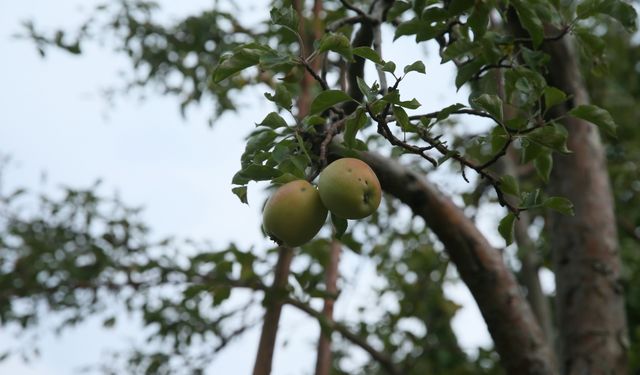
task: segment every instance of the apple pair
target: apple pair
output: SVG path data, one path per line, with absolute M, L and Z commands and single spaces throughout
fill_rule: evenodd
M 319 231 L 325 222 L 328 210 L 338 217 L 345 219 L 360 219 L 368 216 L 375 212 L 381 202 L 381 187 L 376 175 L 368 165 L 360 160 L 352 158 L 343 158 L 333 162 L 320 173 L 318 184 L 318 189 L 305 180 L 298 180 L 290 182 L 280 187 L 269 199 L 264 209 L 263 216 L 263 226 L 268 235 L 277 242 L 292 246 L 299 246 L 311 240 Z

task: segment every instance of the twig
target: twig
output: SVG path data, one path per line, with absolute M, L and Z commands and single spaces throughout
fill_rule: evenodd
M 284 303 L 292 306 L 306 313 L 317 320 L 327 329 L 338 332 L 347 340 L 363 349 L 366 352 L 392 375 L 400 375 L 400 372 L 389 356 L 384 353 L 378 351 L 369 344 L 366 340 L 350 331 L 348 328 L 341 324 L 333 321 L 328 321 L 323 314 L 317 311 L 301 301 L 291 298 L 285 298 Z
M 356 16 L 348 17 L 335 21 L 328 25 L 325 29 L 326 32 L 334 32 L 346 25 L 352 25 L 370 20 L 368 19 L 370 18 L 360 15 Z
M 305 59 L 299 57 L 298 62 L 304 66 L 305 68 L 311 75 L 321 86 L 324 91 L 329 90 L 329 87 L 326 81 L 319 75 L 317 73 L 310 65 Z
M 477 165 L 464 157 L 457 152 L 449 149 L 441 142 L 429 136 L 426 130 L 418 128 L 418 134 L 423 140 L 431 145 L 443 155 L 448 156 L 457 161 L 463 166 L 474 170 L 482 178 L 487 180 L 493 187 L 496 193 L 500 205 L 505 207 L 517 217 L 522 208 L 516 207 L 507 201 L 500 187 L 500 181 L 489 172 L 485 170 L 486 166 L 482 165 Z M 496 160 L 500 158 L 497 156 Z
M 355 12 L 359 15 L 363 17 L 367 17 L 368 19 L 368 15 L 362 10 L 356 7 L 348 1 L 346 0 L 340 0 L 344 7 Z

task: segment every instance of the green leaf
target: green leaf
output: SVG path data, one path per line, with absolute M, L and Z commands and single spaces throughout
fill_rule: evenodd
M 353 148 L 355 143 L 355 139 L 358 131 L 366 124 L 367 118 L 366 114 L 362 108 L 358 108 L 354 114 L 349 117 L 346 121 L 345 126 L 344 141 L 345 145 L 349 148 Z
M 399 106 L 393 106 L 393 111 L 396 122 L 404 131 L 408 131 L 407 130 L 410 126 L 409 116 L 403 108 Z
M 400 100 L 400 95 L 399 91 L 395 90 L 390 92 L 382 98 L 383 100 L 393 104 L 401 106 L 405 108 L 416 109 L 422 105 L 414 98 L 410 100 L 406 101 Z
M 411 4 L 408 3 L 404 1 L 403 1 L 398 0 L 393 2 L 393 4 L 387 13 L 387 20 L 393 20 L 400 16 L 401 14 L 410 9 L 411 9 Z
M 243 185 L 250 181 L 257 181 L 270 180 L 280 176 L 282 172 L 272 167 L 265 165 L 255 164 L 251 164 L 236 174 L 231 182 L 239 185 Z
M 561 197 L 551 197 L 544 200 L 542 204 L 544 207 L 549 208 L 568 216 L 574 216 L 573 203 L 569 200 L 565 198 Z
M 525 208 L 529 208 L 538 206 L 542 203 L 541 200 L 541 194 L 540 189 L 539 189 L 534 190 L 534 191 L 523 194 L 523 196 L 522 203 Z
M 266 93 L 264 94 L 267 99 L 275 103 L 279 106 L 288 110 L 290 110 L 292 106 L 292 97 L 290 93 L 283 84 L 277 84 L 275 94 Z
M 400 23 L 397 27 L 394 36 L 394 41 L 402 36 L 415 35 L 426 25 L 420 20 L 419 16 L 408 21 Z
M 232 54 L 229 54 L 222 57 L 220 62 L 214 70 L 212 78 L 217 83 L 247 68 L 258 64 L 262 55 L 272 51 L 269 47 L 257 44 L 248 44 L 235 48 Z
M 465 107 L 466 106 L 460 103 L 457 103 L 446 107 L 439 111 L 438 112 L 436 119 L 436 121 L 441 121 L 447 118 L 452 114 L 457 111 Z
M 390 73 L 394 73 L 396 69 L 396 65 L 394 62 L 390 61 L 387 62 L 386 61 L 382 67 L 382 70 Z
M 498 230 L 500 234 L 505 240 L 507 246 L 510 245 L 513 241 L 514 229 L 516 217 L 513 213 L 509 212 L 504 218 L 502 218 L 498 226 Z
M 319 115 L 312 115 L 305 117 L 301 122 L 309 128 L 318 125 L 323 125 L 326 123 L 326 119 L 323 117 Z
M 520 0 L 513 0 L 512 3 L 516 10 L 519 19 L 522 25 L 530 35 L 532 39 L 534 48 L 540 46 L 544 38 L 544 28 L 542 22 L 534 10 L 530 3 Z
M 545 149 L 542 145 L 534 142 L 525 141 L 524 143 L 523 141 L 522 162 L 525 164 L 531 161 L 536 159 Z
M 272 180 L 271 182 L 277 185 L 282 185 L 292 181 L 298 180 L 301 178 L 300 177 L 288 172 L 287 172 L 285 173 L 284 173 L 280 176 L 273 179 Z
M 567 131 L 559 125 L 553 124 L 555 125 L 548 125 L 533 131 L 526 136 L 526 139 L 559 152 L 567 154 L 572 152 L 566 147 L 567 135 Z
M 450 16 L 454 16 L 458 15 L 462 13 L 473 6 L 475 2 L 474 0 L 451 0 L 447 8 L 448 14 Z
M 487 94 L 483 94 L 473 100 L 474 103 L 482 109 L 483 109 L 494 117 L 501 121 L 503 120 L 503 103 L 501 99 L 496 95 Z
M 343 102 L 352 100 L 352 98 L 346 93 L 340 90 L 329 90 L 321 92 L 318 96 L 317 95 L 314 99 L 311 105 L 310 114 L 316 114 L 324 111 L 330 108 L 335 105 Z
M 231 288 L 229 287 L 216 287 L 213 291 L 213 305 L 216 306 L 220 305 L 223 302 L 230 297 L 231 292 Z
M 617 20 L 630 32 L 636 31 L 637 27 L 636 23 L 638 16 L 633 6 L 622 0 L 586 0 L 579 3 L 576 10 L 577 15 L 579 19 L 585 19 L 593 16 L 597 14 L 605 14 Z
M 320 40 L 318 50 L 320 52 L 332 51 L 337 53 L 344 57 L 348 61 L 353 61 L 353 53 L 351 43 L 349 39 L 345 36 L 341 34 L 334 33 L 330 33 L 324 35 Z
M 275 129 L 288 126 L 287 122 L 277 113 L 275 112 L 271 112 L 263 119 L 261 123 L 257 124 L 257 126 L 265 126 L 270 128 Z
M 252 163 L 255 155 L 258 151 L 268 151 L 272 146 L 274 141 L 277 136 L 277 133 L 270 129 L 259 128 L 255 131 L 251 133 L 247 140 L 244 153 L 241 157 L 242 166 L 244 167 Z M 245 183 L 238 183 L 239 185 Z
M 561 90 L 551 86 L 544 87 L 544 94 L 545 104 L 546 110 L 556 105 L 563 103 L 567 97 L 565 93 Z
M 520 66 L 514 69 L 508 69 L 505 74 L 505 86 L 507 98 L 511 98 L 515 91 L 521 95 L 525 95 L 528 102 L 533 102 L 538 100 L 544 89 L 547 85 L 545 78 L 538 72 Z
M 486 2 L 476 2 L 473 10 L 467 21 L 467 23 L 471 28 L 477 40 L 485 34 L 488 26 L 489 20 L 489 16 L 491 8 L 487 4 Z
M 426 75 L 426 71 L 424 63 L 422 61 L 418 60 L 411 64 L 404 67 L 404 71 L 405 75 L 410 72 L 415 71 Z
M 569 113 L 571 116 L 585 120 L 590 122 L 601 128 L 612 136 L 616 136 L 616 130 L 617 126 L 609 112 L 595 105 L 581 105 L 572 109 Z
M 361 92 L 367 100 L 369 102 L 373 102 L 375 99 L 377 95 L 378 91 L 377 87 L 369 87 L 366 83 L 361 77 L 357 76 L 356 78 L 358 87 Z M 376 86 L 375 83 L 374 86 Z
M 458 72 L 455 81 L 455 85 L 458 90 L 477 73 L 478 73 L 484 64 L 480 59 L 474 59 L 462 65 L 458 68 Z
M 364 47 L 357 47 L 352 50 L 353 54 L 358 56 L 369 60 L 375 63 L 375 64 L 382 65 L 384 64 L 384 62 L 377 52 L 372 49 L 368 47 L 362 46 Z
M 232 192 L 239 198 L 242 203 L 247 204 L 248 204 L 247 188 L 246 184 L 242 186 L 232 188 Z
M 542 152 L 534 161 L 534 166 L 539 177 L 545 182 L 549 182 L 550 173 L 552 169 L 553 163 L 552 152 Z
M 471 52 L 477 45 L 473 43 L 467 39 L 457 39 L 446 47 L 442 54 L 442 59 L 441 64 L 457 58 L 461 58 L 471 54 Z
M 270 12 L 271 21 L 276 25 L 285 26 L 291 29 L 292 31 L 297 32 L 298 28 L 298 17 L 297 13 L 291 5 L 287 7 L 273 7 Z
M 338 217 L 332 213 L 331 216 L 332 223 L 335 231 L 335 237 L 339 239 L 342 237 L 342 236 L 346 231 L 348 227 L 348 223 L 347 219 L 345 219 Z
M 510 175 L 505 175 L 500 178 L 500 183 L 499 188 L 505 193 L 514 196 L 519 197 L 520 193 L 519 185 L 517 179 Z
M 404 101 L 400 101 L 398 104 L 401 106 L 405 108 L 412 109 L 416 109 L 420 107 L 422 105 L 414 98 L 410 99 L 412 100 Z
M 599 57 L 603 54 L 606 47 L 605 42 L 602 37 L 595 35 L 592 30 L 586 27 L 581 27 L 577 25 L 573 28 L 573 33 L 577 38 L 580 42 L 580 46 L 586 51 L 588 55 L 593 56 Z

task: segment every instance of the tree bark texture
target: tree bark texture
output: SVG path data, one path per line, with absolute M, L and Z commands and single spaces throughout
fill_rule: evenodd
M 567 146 L 573 153 L 568 155 L 555 154 L 549 190 L 550 194 L 566 197 L 574 203 L 575 216 L 549 215 L 549 229 L 556 279 L 557 321 L 559 329 L 562 373 L 569 375 L 585 374 L 594 375 L 623 375 L 628 373 L 626 352 L 628 344 L 623 292 L 620 281 L 621 263 L 618 251 L 618 243 L 613 199 L 602 142 L 597 127 L 583 120 L 569 117 L 563 121 L 569 133 Z M 583 81 L 571 39 L 566 37 L 558 41 L 545 43 L 545 51 L 551 56 L 548 83 L 565 91 L 572 99 L 565 105 L 554 111 L 553 116 L 563 115 L 574 106 L 588 104 L 590 100 Z
M 293 248 L 282 246 L 280 250 L 274 274 L 272 289 L 269 296 L 265 296 L 269 300 L 265 300 L 266 308 L 256 359 L 254 366 L 253 375 L 268 375 L 271 373 L 272 361 L 276 340 L 280 316 L 282 310 L 283 302 L 279 296 L 281 291 L 286 287 L 290 269 L 290 265 L 293 257 Z
M 544 375 L 557 374 L 552 363 L 552 355 L 539 325 L 513 274 L 506 266 L 499 251 L 491 246 L 486 239 L 456 205 L 420 176 L 408 170 L 398 163 L 377 154 L 365 152 L 360 154 L 361 159 L 370 165 L 380 180 L 383 189 L 409 206 L 415 214 L 423 218 L 427 224 L 444 244 L 446 250 L 475 299 L 485 320 L 507 373 L 515 375 Z

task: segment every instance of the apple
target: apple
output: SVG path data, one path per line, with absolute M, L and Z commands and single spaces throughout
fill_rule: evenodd
M 363 161 L 353 158 L 342 158 L 333 162 L 322 171 L 319 178 L 318 187 L 320 197 L 323 203 L 333 214 L 344 219 L 360 219 L 369 216 L 377 210 L 381 200 L 381 187 L 378 179 L 373 170 Z
M 296 180 L 285 184 L 278 188 L 266 203 L 263 213 L 263 226 L 268 235 L 279 244 L 284 244 L 292 247 L 299 246 L 311 240 L 321 229 L 326 219 L 328 211 L 323 205 L 316 188 L 305 180 Z

